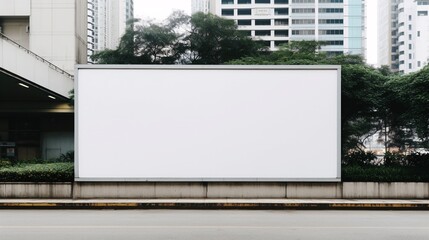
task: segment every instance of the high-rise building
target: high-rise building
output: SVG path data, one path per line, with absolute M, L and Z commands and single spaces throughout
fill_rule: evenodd
M 121 38 L 125 32 L 127 25 L 127 21 L 134 18 L 133 0 L 88 0 L 88 55 L 92 55 L 94 52 L 109 49 L 116 49 L 118 46 Z
M 429 63 L 429 0 L 379 0 L 378 39 L 378 65 L 388 65 L 394 71 L 398 71 L 401 73 L 408 73 L 420 70 Z
M 333 54 L 344 53 L 365 55 L 365 0 L 216 0 L 212 11 L 217 15 L 236 21 L 239 29 L 256 40 L 260 40 L 268 47 L 272 50 L 278 49 L 279 45 L 298 40 L 311 40 L 322 41 L 326 44 L 321 50 Z
M 206 14 L 209 13 L 213 13 L 214 8 L 216 0 L 192 0 L 191 5 L 191 13 L 193 14 L 198 12 L 202 12 Z

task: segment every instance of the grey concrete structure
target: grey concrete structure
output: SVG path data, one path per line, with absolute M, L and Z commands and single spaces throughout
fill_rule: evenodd
M 389 183 L 367 182 L 321 183 L 218 183 L 214 182 L 206 183 L 175 183 L 123 182 L 118 183 L 90 182 L 78 182 L 73 183 L 0 183 L 0 199 L 27 198 L 63 198 L 86 199 L 347 199 L 429 199 L 429 182 L 397 182 Z
M 3 198 L 57 198 L 55 199 L 72 198 L 71 191 L 71 183 L 0 183 L 0 199 Z

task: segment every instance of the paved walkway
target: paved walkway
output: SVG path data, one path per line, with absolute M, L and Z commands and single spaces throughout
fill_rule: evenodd
M 373 199 L 87 199 L 83 200 L 61 199 L 0 199 L 0 209 L 33 209 L 37 208 L 48 209 L 280 209 L 315 209 L 338 210 L 342 209 L 359 210 L 369 209 L 380 210 L 429 210 L 429 200 L 395 200 Z

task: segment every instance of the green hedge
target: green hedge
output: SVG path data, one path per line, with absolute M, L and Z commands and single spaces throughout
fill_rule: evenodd
M 398 166 L 366 166 L 353 165 L 349 166 L 342 166 L 342 181 L 349 182 L 425 182 L 429 181 L 429 169 L 420 167 Z
M 0 182 L 69 182 L 74 180 L 74 163 L 69 162 L 67 163 L 56 163 L 34 164 L 22 164 L 11 166 L 6 166 L 0 167 Z
M 412 182 L 429 181 L 429 171 L 425 168 L 408 167 L 404 166 L 367 166 L 351 165 L 351 166 L 342 166 L 342 180 L 348 182 L 354 181 L 365 182 Z M 0 166 L 0 182 L 70 182 L 74 180 L 74 168 L 73 163 L 55 163 L 33 164 L 21 164 L 13 166 Z

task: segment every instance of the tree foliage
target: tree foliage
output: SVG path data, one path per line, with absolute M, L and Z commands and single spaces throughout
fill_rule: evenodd
M 249 56 L 255 56 L 261 48 L 258 43 L 245 36 L 238 30 L 236 25 L 233 20 L 226 19 L 210 14 L 198 13 L 190 17 L 180 12 L 175 12 L 163 23 L 144 23 L 128 28 L 123 36 L 117 49 L 113 50 L 105 50 L 97 53 L 92 56 L 93 61 L 102 64 L 174 64 L 178 63 L 193 64 L 221 64 L 231 60 Z
M 390 130 L 390 137 L 392 138 L 391 145 L 403 149 L 407 147 L 420 148 L 424 148 L 429 149 L 429 66 L 426 66 L 425 68 L 418 72 L 402 76 L 396 76 L 391 78 L 386 84 L 387 93 L 385 98 L 386 104 L 386 111 L 389 113 L 388 118 Z
M 187 37 L 191 57 L 190 62 L 194 64 L 221 64 L 236 59 L 248 56 L 254 56 L 262 48 L 256 42 L 245 36 L 241 31 L 237 30 L 237 26 L 234 21 L 218 17 L 212 14 L 204 14 L 200 12 L 192 16 L 191 21 L 191 29 Z

